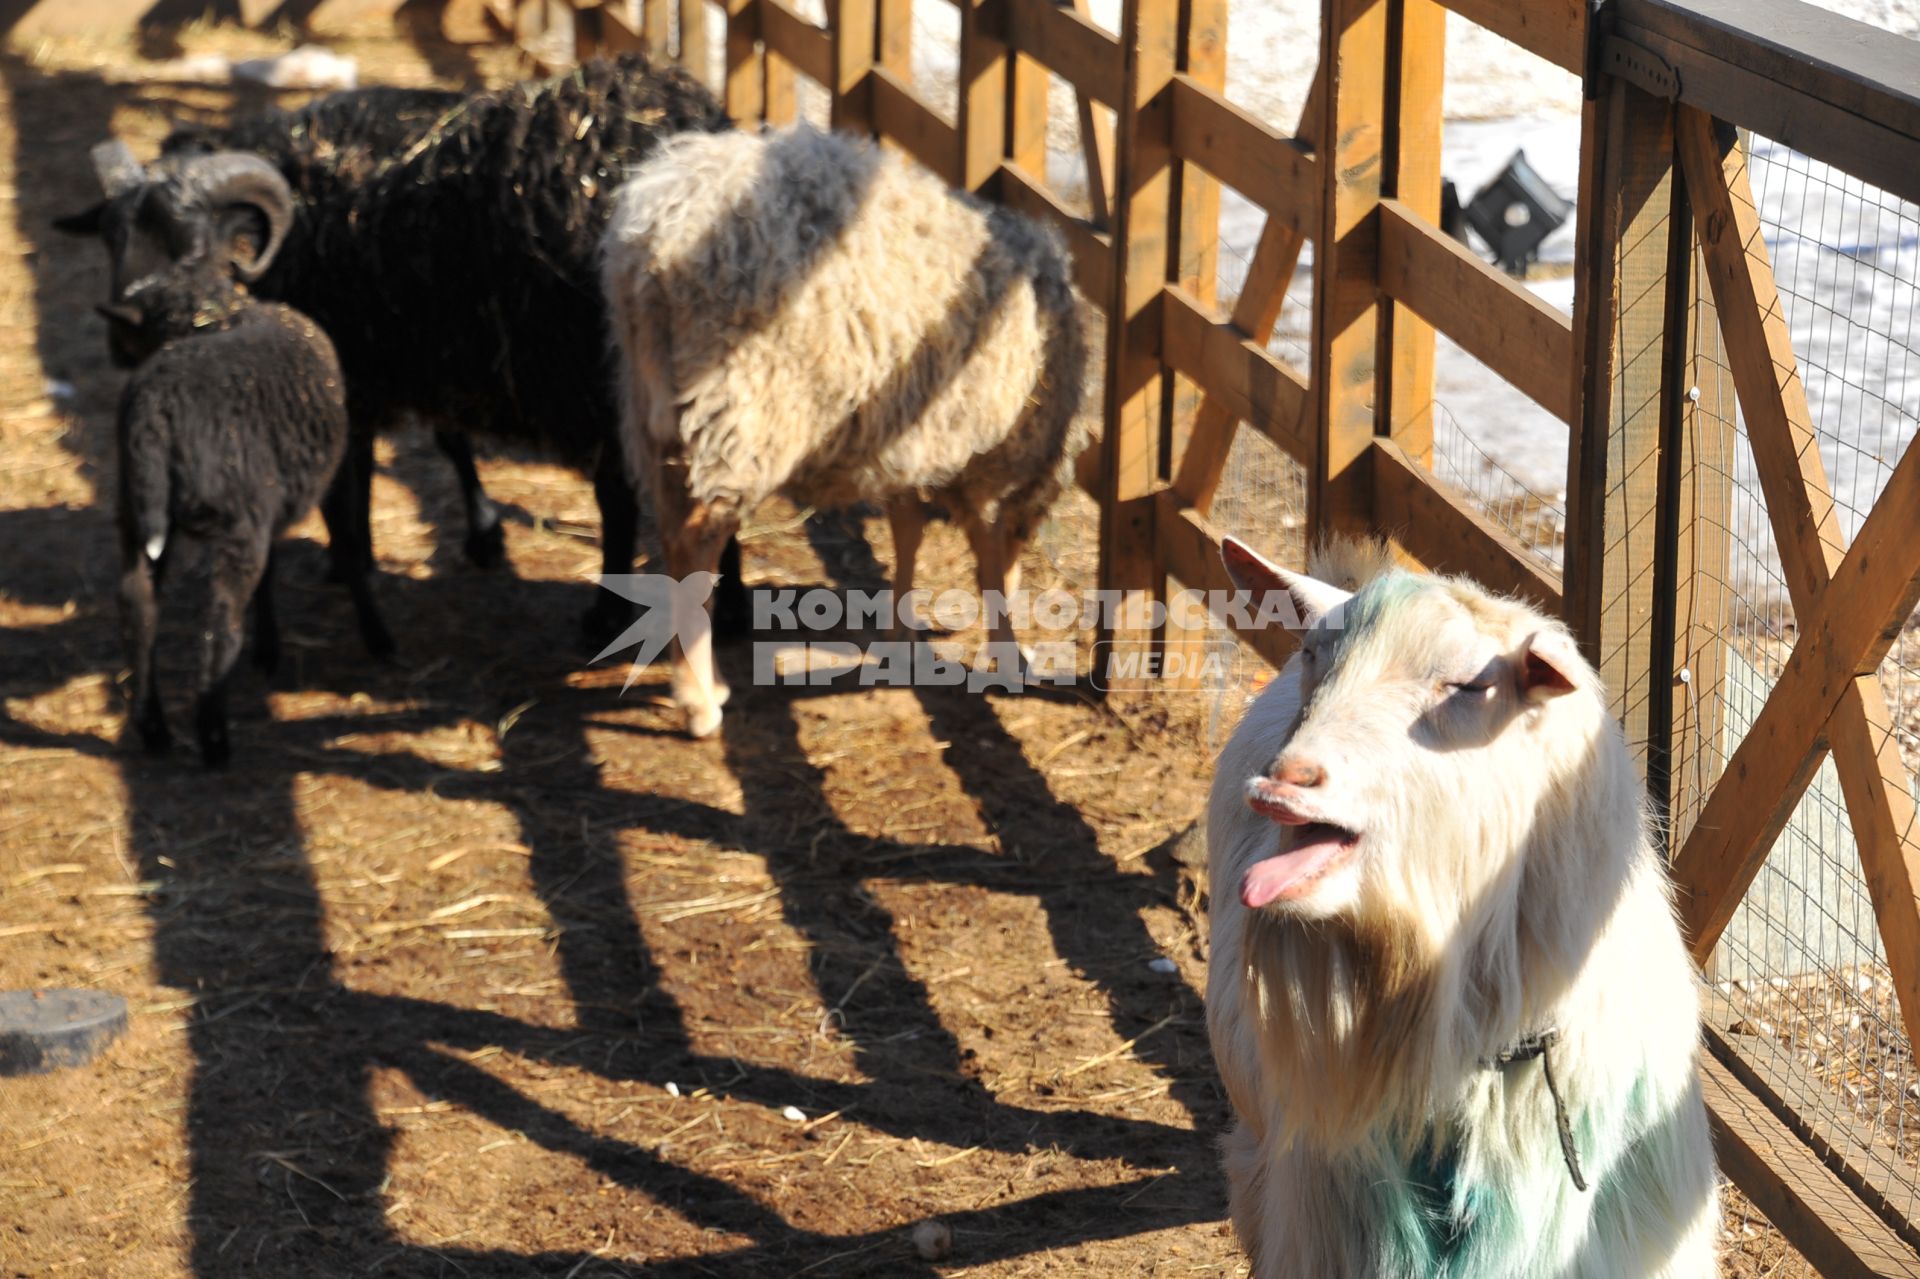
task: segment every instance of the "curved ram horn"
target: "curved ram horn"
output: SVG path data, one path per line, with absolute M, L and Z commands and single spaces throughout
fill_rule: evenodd
M 268 241 L 250 261 L 235 260 L 235 271 L 240 278 L 251 283 L 263 275 L 283 243 L 292 223 L 294 210 L 292 190 L 280 172 L 259 156 L 238 151 L 224 151 L 191 158 L 180 166 L 181 176 L 214 208 L 244 203 L 259 209 L 268 222 Z
M 110 139 L 94 146 L 89 153 L 98 179 L 106 197 L 111 200 L 145 181 L 146 177 L 143 169 L 125 142 L 117 139 Z

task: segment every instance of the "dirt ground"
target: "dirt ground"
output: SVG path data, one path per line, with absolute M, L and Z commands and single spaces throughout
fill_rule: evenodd
M 380 664 L 358 651 L 343 594 L 324 585 L 318 527 L 310 521 L 281 556 L 282 672 L 241 679 L 232 770 L 209 775 L 184 751 L 150 760 L 123 742 L 109 491 L 113 374 L 90 305 L 105 294 L 100 253 L 52 233 L 49 220 L 94 198 L 84 149 L 113 130 L 149 152 L 171 119 L 215 117 L 232 104 L 223 91 L 104 81 L 94 67 L 137 68 L 133 50 L 73 43 L 11 52 L 0 67 L 0 723 L 0 988 L 80 985 L 124 994 L 131 1030 L 90 1067 L 0 1084 L 0 1273 L 8 1275 L 1241 1275 L 1212 1144 L 1227 1118 L 1201 1021 L 1205 939 L 1198 888 L 1174 847 L 1203 804 L 1214 701 L 752 687 L 733 653 L 735 698 L 718 740 L 686 741 L 657 669 L 622 696 L 623 668 L 587 668 L 575 625 L 599 562 L 591 486 L 573 474 L 524 458 L 483 462 L 488 489 L 511 508 L 508 571 L 468 568 L 451 476 L 421 437 L 387 446 L 376 496 L 382 598 L 403 651 Z M 891 551 L 878 524 L 768 512 L 747 546 L 749 578 L 874 587 Z M 368 80 L 462 82 L 512 73 L 508 58 L 372 36 L 344 43 Z M 1765 1224 L 1735 1225 L 1737 1275 L 1802 1274 Z M 1090 526 L 1081 512 L 1026 567 L 1036 586 L 1056 581 Z M 970 568 L 957 534 L 930 536 L 930 584 L 963 586 Z M 187 51 L 272 52 L 285 41 L 190 29 Z M 192 634 L 176 608 L 164 667 L 176 692 L 190 683 Z M 910 1232 L 931 1219 L 951 1229 L 951 1256 L 921 1260 Z

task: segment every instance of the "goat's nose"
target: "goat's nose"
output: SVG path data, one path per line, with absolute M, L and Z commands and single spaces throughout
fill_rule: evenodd
M 1315 761 L 1298 758 L 1281 758 L 1274 774 L 1275 780 L 1301 788 L 1313 788 L 1322 785 L 1326 779 L 1325 769 Z

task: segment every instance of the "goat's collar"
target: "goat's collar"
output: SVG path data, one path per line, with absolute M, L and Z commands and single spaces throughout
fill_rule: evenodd
M 1521 1036 L 1502 1048 L 1492 1058 L 1483 1058 L 1481 1064 L 1486 1069 L 1503 1070 L 1510 1066 L 1531 1061 L 1545 1056 L 1549 1048 L 1558 1042 L 1559 1032 L 1557 1028 L 1548 1027 Z
M 1491 1059 L 1481 1059 L 1484 1068 L 1502 1073 L 1536 1059 L 1540 1061 L 1548 1092 L 1552 1100 L 1561 1153 L 1575 1188 L 1583 1193 L 1588 1187 L 1580 1168 L 1568 1111 L 1556 1081 L 1550 1052 L 1560 1041 L 1560 1031 L 1554 1027 L 1548 1027 L 1523 1035 L 1501 1049 Z

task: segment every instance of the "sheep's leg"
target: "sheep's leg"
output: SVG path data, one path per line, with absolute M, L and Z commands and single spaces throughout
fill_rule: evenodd
M 374 568 L 370 522 L 371 487 L 374 469 L 372 432 L 355 429 L 349 433 L 345 454 L 321 504 L 321 512 L 328 529 L 330 560 L 328 581 L 350 584 L 356 574 L 370 573 Z
M 616 451 L 608 451 L 596 466 L 593 480 L 602 523 L 603 575 L 619 575 L 631 572 L 639 522 L 638 498 Z M 741 553 L 737 539 L 729 536 L 720 557 L 711 622 L 716 634 L 724 640 L 746 636 L 752 628 L 749 596 L 742 579 Z M 632 607 L 624 598 L 603 590 L 583 618 L 582 629 L 589 641 L 601 646 L 619 634 L 632 619 Z
M 367 447 L 361 457 L 351 436 L 348 452 L 321 507 L 328 526 L 334 571 L 329 576 L 347 587 L 355 610 L 357 624 L 366 650 L 375 657 L 386 657 L 394 651 L 394 642 L 380 615 L 374 599 L 370 522 L 364 504 L 371 490 L 361 479 L 371 480 L 371 436 L 364 436 Z M 367 469 L 356 475 L 363 460 Z
M 490 568 L 499 565 L 504 558 L 504 536 L 499 508 L 486 494 L 478 475 L 470 439 L 459 432 L 436 428 L 434 432 L 435 442 L 453 468 L 459 482 L 467 520 L 467 532 L 464 549 L 467 559 L 477 567 Z
M 686 590 L 676 588 L 672 594 L 671 615 L 674 638 L 672 649 L 674 699 L 687 711 L 690 735 L 700 739 L 718 730 L 730 690 L 718 674 L 712 647 L 712 627 L 705 602 L 694 604 Z M 724 543 L 735 531 L 732 519 L 696 500 L 686 491 L 683 467 L 656 464 L 653 469 L 661 535 L 669 575 L 682 584 L 697 572 L 716 572 Z
M 380 614 L 372 588 L 372 574 L 363 572 L 350 576 L 346 583 L 355 612 L 357 625 L 365 648 L 370 655 L 380 659 L 390 656 L 395 650 L 394 641 Z
M 1021 558 L 1027 541 L 1003 526 L 999 532 L 1000 537 L 1003 590 L 1006 598 L 1010 600 L 1019 593 L 1022 576 Z
M 276 555 L 270 548 L 265 566 L 253 598 L 254 625 L 252 659 L 256 668 L 269 675 L 277 670 L 281 654 L 279 633 L 273 595 Z
M 227 688 L 242 645 L 243 622 L 248 603 L 260 585 L 269 556 L 270 539 L 263 537 L 250 541 L 234 539 L 215 546 L 211 575 L 202 684 L 196 707 L 196 736 L 205 763 L 210 767 L 224 767 L 230 755 L 227 715 Z
M 605 449 L 591 476 L 601 519 L 604 576 L 631 574 L 638 527 L 639 510 L 637 499 L 616 449 Z M 581 620 L 583 636 L 598 649 L 615 637 L 632 621 L 633 609 L 627 598 L 601 588 Z
M 976 575 L 989 640 L 987 652 L 997 670 L 1024 679 L 1026 672 L 1025 658 L 1018 646 L 1011 619 L 1012 594 L 1018 583 L 1017 559 L 1008 559 L 1017 550 L 999 527 L 982 522 L 978 516 L 963 516 L 963 525 L 976 560 Z
M 157 568 L 146 557 L 143 546 L 129 545 L 125 548 L 120 597 L 124 633 L 129 656 L 133 719 L 146 751 L 158 754 L 169 749 L 171 738 L 153 674 L 153 658 L 158 626 L 156 590 Z
M 712 614 L 715 637 L 722 642 L 744 638 L 752 634 L 752 613 L 749 590 L 744 585 L 741 547 L 737 535 L 729 536 L 720 552 L 718 566 L 719 579 L 715 586 Z
M 917 555 L 924 536 L 925 511 L 916 493 L 892 499 L 887 508 L 894 548 L 893 599 L 894 615 L 890 632 L 920 629 L 920 618 L 912 602 Z

